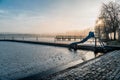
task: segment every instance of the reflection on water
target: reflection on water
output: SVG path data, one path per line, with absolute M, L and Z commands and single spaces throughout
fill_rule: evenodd
M 75 62 L 73 61 L 79 61 L 79 63 L 85 61 L 83 60 L 88 60 L 95 57 L 93 52 L 83 51 L 80 50 L 76 52 L 72 52 L 67 49 L 68 48 L 54 47 L 41 45 L 29 44 L 13 42 L 0 42 L 0 58 L 1 56 L 0 65 L 0 76 L 5 77 L 12 79 L 16 79 L 28 76 L 42 72 L 48 70 L 52 68 L 59 67 L 67 64 L 73 62 L 73 65 Z

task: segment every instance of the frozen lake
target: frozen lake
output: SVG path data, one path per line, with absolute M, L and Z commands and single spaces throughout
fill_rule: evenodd
M 76 52 L 72 52 L 70 51 L 66 48 L 56 47 L 41 45 L 31 44 L 23 43 L 11 42 L 7 42 L 1 41 L 0 44 L 0 75 L 0 79 L 17 79 L 29 76 L 36 74 L 41 73 L 44 71 L 51 70 L 49 69 L 54 69 L 54 68 L 62 66 L 74 61 L 79 61 L 79 63 L 83 62 L 84 60 L 88 60 L 95 57 L 93 52 L 84 51 L 80 50 Z

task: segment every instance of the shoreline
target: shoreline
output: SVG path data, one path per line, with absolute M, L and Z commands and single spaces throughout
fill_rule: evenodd
M 120 78 L 119 73 L 120 75 L 120 62 L 119 64 L 120 58 L 119 59 L 120 55 L 120 50 L 118 50 L 108 53 L 106 53 L 106 54 L 99 57 L 94 58 L 86 61 L 79 64 L 77 64 L 71 67 L 69 67 L 65 69 L 52 74 L 46 76 L 40 77 L 40 74 L 30 76 L 25 78 L 19 79 L 17 80 L 29 80 L 27 79 L 32 80 L 75 80 L 73 79 L 82 80 L 96 80 L 94 79 L 101 80 L 111 80 L 111 79 L 115 80 L 119 80 Z
M 67 80 L 65 79 L 70 80 L 68 79 L 72 80 L 74 79 L 85 80 L 83 79 L 88 80 L 95 80 L 93 79 L 102 80 L 119 80 L 120 78 L 120 65 L 119 67 L 120 63 L 120 57 L 119 59 L 120 55 L 120 50 L 118 51 L 114 51 L 106 54 L 100 57 L 92 59 L 86 62 L 84 62 L 71 68 L 69 68 L 60 72 L 50 75 L 42 79 L 45 80 Z
M 39 74 L 38 73 L 38 78 L 36 79 L 35 77 L 35 80 L 41 79 L 46 80 L 46 79 L 51 80 L 55 80 L 67 78 L 65 79 L 79 79 L 78 77 L 82 78 L 83 79 L 90 79 L 88 78 L 95 79 L 100 79 L 99 76 L 104 79 L 110 80 L 108 78 L 110 77 L 106 76 L 106 75 L 107 73 L 110 74 L 110 76 L 112 76 L 116 77 L 117 74 L 115 75 L 114 75 L 111 73 L 116 73 L 116 72 L 119 73 L 120 69 L 119 67 L 120 65 L 119 63 L 120 59 L 120 50 L 118 51 L 117 49 L 116 51 L 110 52 L 105 54 L 100 57 L 94 58 L 85 62 L 78 64 L 71 66 L 73 67 L 67 67 L 64 71 L 64 69 L 54 73 L 50 74 L 49 75 L 42 78 L 39 78 Z M 9 40 L 7 41 L 15 42 L 19 42 L 26 43 L 26 40 L 25 42 L 23 41 L 19 41 Z M 33 41 L 31 42 L 32 41 L 28 41 L 28 43 L 34 43 Z M 49 44 L 45 42 L 46 46 L 47 45 Z M 36 43 L 34 44 L 38 44 L 38 42 L 34 42 Z M 110 66 L 110 70 L 106 70 L 109 68 Z M 103 74 L 105 74 L 104 75 L 104 78 L 102 75 Z M 117 70 L 115 69 L 117 66 Z M 95 76 L 97 75 L 97 77 L 93 77 Z M 113 47 L 116 48 L 116 47 L 117 46 Z M 52 44 L 53 46 L 53 43 Z M 115 71 L 112 71 L 113 70 Z M 36 75 L 35 76 L 36 78 Z M 118 76 L 119 78 L 119 75 Z

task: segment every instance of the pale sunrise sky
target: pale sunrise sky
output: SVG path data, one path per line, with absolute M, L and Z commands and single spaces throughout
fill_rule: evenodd
M 4 32 L 21 33 L 57 33 L 69 31 L 76 30 L 80 30 L 85 29 L 89 27 L 94 27 L 95 23 L 96 20 L 99 14 L 102 3 L 106 3 L 112 0 L 0 0 L 0 32 Z

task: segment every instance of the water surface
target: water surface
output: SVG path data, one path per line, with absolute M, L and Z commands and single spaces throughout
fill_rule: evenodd
M 83 62 L 84 60 L 88 60 L 95 57 L 93 52 L 84 51 L 80 50 L 76 52 L 72 52 L 70 51 L 66 48 L 56 47 L 41 45 L 31 44 L 23 43 L 11 42 L 7 42 L 1 41 L 0 44 L 0 58 L 1 56 L 0 63 L 0 77 L 11 79 L 17 79 L 32 75 L 36 74 L 41 73 L 44 71 L 45 71 L 58 67 L 62 66 L 74 61 L 78 61 L 79 59 L 79 63 Z

